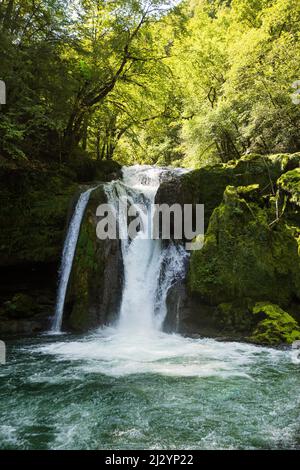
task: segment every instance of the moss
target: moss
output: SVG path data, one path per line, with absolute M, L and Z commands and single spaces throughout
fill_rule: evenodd
M 297 322 L 293 317 L 283 310 L 277 305 L 271 303 L 259 302 L 253 307 L 253 314 L 263 316 L 265 318 L 259 322 L 255 330 L 249 339 L 254 342 L 262 344 L 275 345 L 283 343 L 291 344 L 295 341 L 300 339 L 300 328 Z
M 248 297 L 256 301 L 273 299 L 277 303 L 283 306 L 288 304 L 294 296 L 300 299 L 300 274 L 297 239 L 295 237 L 295 230 L 282 221 L 270 228 L 270 223 L 274 218 L 274 214 L 266 207 L 261 207 L 261 203 L 253 202 L 253 193 L 257 192 L 257 187 L 253 187 L 248 190 L 231 187 L 227 187 L 225 192 L 223 203 L 213 212 L 205 238 L 203 250 L 192 252 L 188 279 L 189 291 L 197 294 L 206 302 L 212 305 L 231 302 Z
M 276 183 L 279 177 L 286 171 L 298 167 L 300 160 L 300 154 L 288 155 L 290 154 L 264 156 L 252 154 L 243 157 L 237 161 L 231 161 L 225 164 L 218 164 L 207 166 L 201 168 L 182 175 L 174 181 L 167 181 L 162 183 L 158 191 L 156 198 L 156 203 L 181 204 L 205 204 L 205 228 L 208 227 L 209 220 L 215 208 L 221 204 L 225 188 L 230 185 L 237 187 L 242 186 L 246 187 L 255 184 L 259 185 L 261 195 L 268 195 L 274 193 L 276 189 Z
M 86 211 L 82 224 L 78 240 L 75 254 L 69 291 L 68 295 L 72 297 L 72 312 L 68 320 L 68 324 L 72 329 L 81 331 L 87 329 L 87 325 L 93 324 L 89 314 L 89 308 L 92 298 L 93 287 L 99 283 L 103 278 L 104 263 L 102 261 L 102 256 L 98 252 L 98 241 L 96 236 L 95 221 L 95 208 L 93 203 L 99 194 L 99 203 L 103 198 L 102 189 L 92 193 L 91 200 Z
M 300 168 L 296 168 L 296 169 L 289 171 L 281 176 L 278 181 L 278 185 L 280 189 L 289 195 L 289 197 L 290 201 L 298 206 L 300 206 Z

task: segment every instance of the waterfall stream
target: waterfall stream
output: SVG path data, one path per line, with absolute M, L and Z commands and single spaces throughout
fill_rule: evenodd
M 61 329 L 66 292 L 71 271 L 81 224 L 88 201 L 89 201 L 90 195 L 94 188 L 91 188 L 81 194 L 76 205 L 74 212 L 69 225 L 67 235 L 64 244 L 60 269 L 60 273 L 59 284 L 56 303 L 55 314 L 52 326 L 52 333 L 59 333 Z
M 187 255 L 183 247 L 170 242 L 164 249 L 161 240 L 151 238 L 151 205 L 154 204 L 156 192 L 161 182 L 165 177 L 169 177 L 182 171 L 144 166 L 123 167 L 123 181 L 112 182 L 106 186 L 106 193 L 110 204 L 114 207 L 116 215 L 118 215 L 120 199 L 126 198 L 127 204 L 134 206 L 139 214 L 141 222 L 140 230 L 134 239 L 130 240 L 124 231 L 128 220 L 122 220 L 119 229 L 122 239 L 122 252 L 124 268 L 124 286 L 121 307 L 117 327 L 119 331 L 130 335 L 141 334 L 148 336 L 160 329 L 166 314 L 166 295 L 173 282 L 184 276 L 185 272 L 185 262 Z

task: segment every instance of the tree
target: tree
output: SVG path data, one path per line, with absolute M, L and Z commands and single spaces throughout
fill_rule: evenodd
M 82 8 L 77 25 L 78 50 L 79 66 L 73 71 L 77 81 L 77 92 L 73 99 L 72 110 L 64 134 L 64 153 L 70 153 L 74 147 L 77 147 L 85 134 L 88 123 L 88 118 L 114 89 L 120 83 L 124 84 L 142 86 L 139 81 L 146 74 L 149 67 L 149 61 L 152 64 L 161 59 L 162 55 L 159 45 L 154 44 L 151 25 L 159 19 L 162 9 L 168 2 L 156 0 L 146 2 L 137 2 L 137 0 L 109 2 L 97 0 L 86 0 L 81 3 Z

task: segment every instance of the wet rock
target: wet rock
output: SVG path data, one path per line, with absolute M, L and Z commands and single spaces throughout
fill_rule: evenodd
M 40 330 L 42 323 L 46 329 L 49 324 L 49 315 L 54 314 L 54 308 L 57 285 L 58 270 L 67 226 L 82 186 L 79 182 L 88 182 L 92 186 L 91 180 L 97 179 L 107 181 L 120 175 L 120 166 L 113 162 L 96 162 L 86 159 L 79 160 L 75 158 L 73 168 L 56 164 L 48 164 L 32 161 L 8 162 L 0 159 L 0 308 L 3 313 L 5 302 L 10 302 L 15 294 L 29 295 L 38 305 L 37 313 L 34 318 L 35 322 L 40 314 L 39 326 L 23 321 L 21 316 L 17 318 L 10 315 L 10 320 L 6 319 L 0 324 L 0 333 L 10 331 L 9 320 L 11 324 L 11 330 L 26 334 L 31 331 Z

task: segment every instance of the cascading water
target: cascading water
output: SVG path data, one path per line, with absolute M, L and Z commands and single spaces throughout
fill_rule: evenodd
M 187 255 L 183 248 L 171 243 L 164 249 L 161 240 L 151 239 L 151 206 L 154 202 L 157 190 L 163 178 L 181 170 L 160 169 L 146 166 L 136 166 L 123 168 L 123 182 L 113 182 L 106 186 L 106 191 L 109 203 L 113 205 L 116 215 L 119 215 L 119 201 L 125 197 L 128 204 L 135 207 L 141 220 L 140 229 L 134 239 L 130 240 L 124 230 L 127 225 L 127 220 L 122 219 L 119 228 L 122 240 L 122 250 L 125 280 L 121 308 L 117 327 L 119 331 L 134 336 L 138 333 L 149 337 L 153 333 L 160 329 L 166 313 L 165 301 L 168 290 L 174 281 L 184 275 L 185 260 Z
M 55 314 L 52 326 L 51 333 L 59 333 L 61 329 L 66 292 L 71 271 L 81 224 L 84 213 L 90 197 L 90 195 L 94 188 L 91 188 L 81 194 L 76 205 L 74 212 L 69 225 L 67 235 L 64 244 L 60 269 L 60 275 L 59 284 L 56 303 Z

